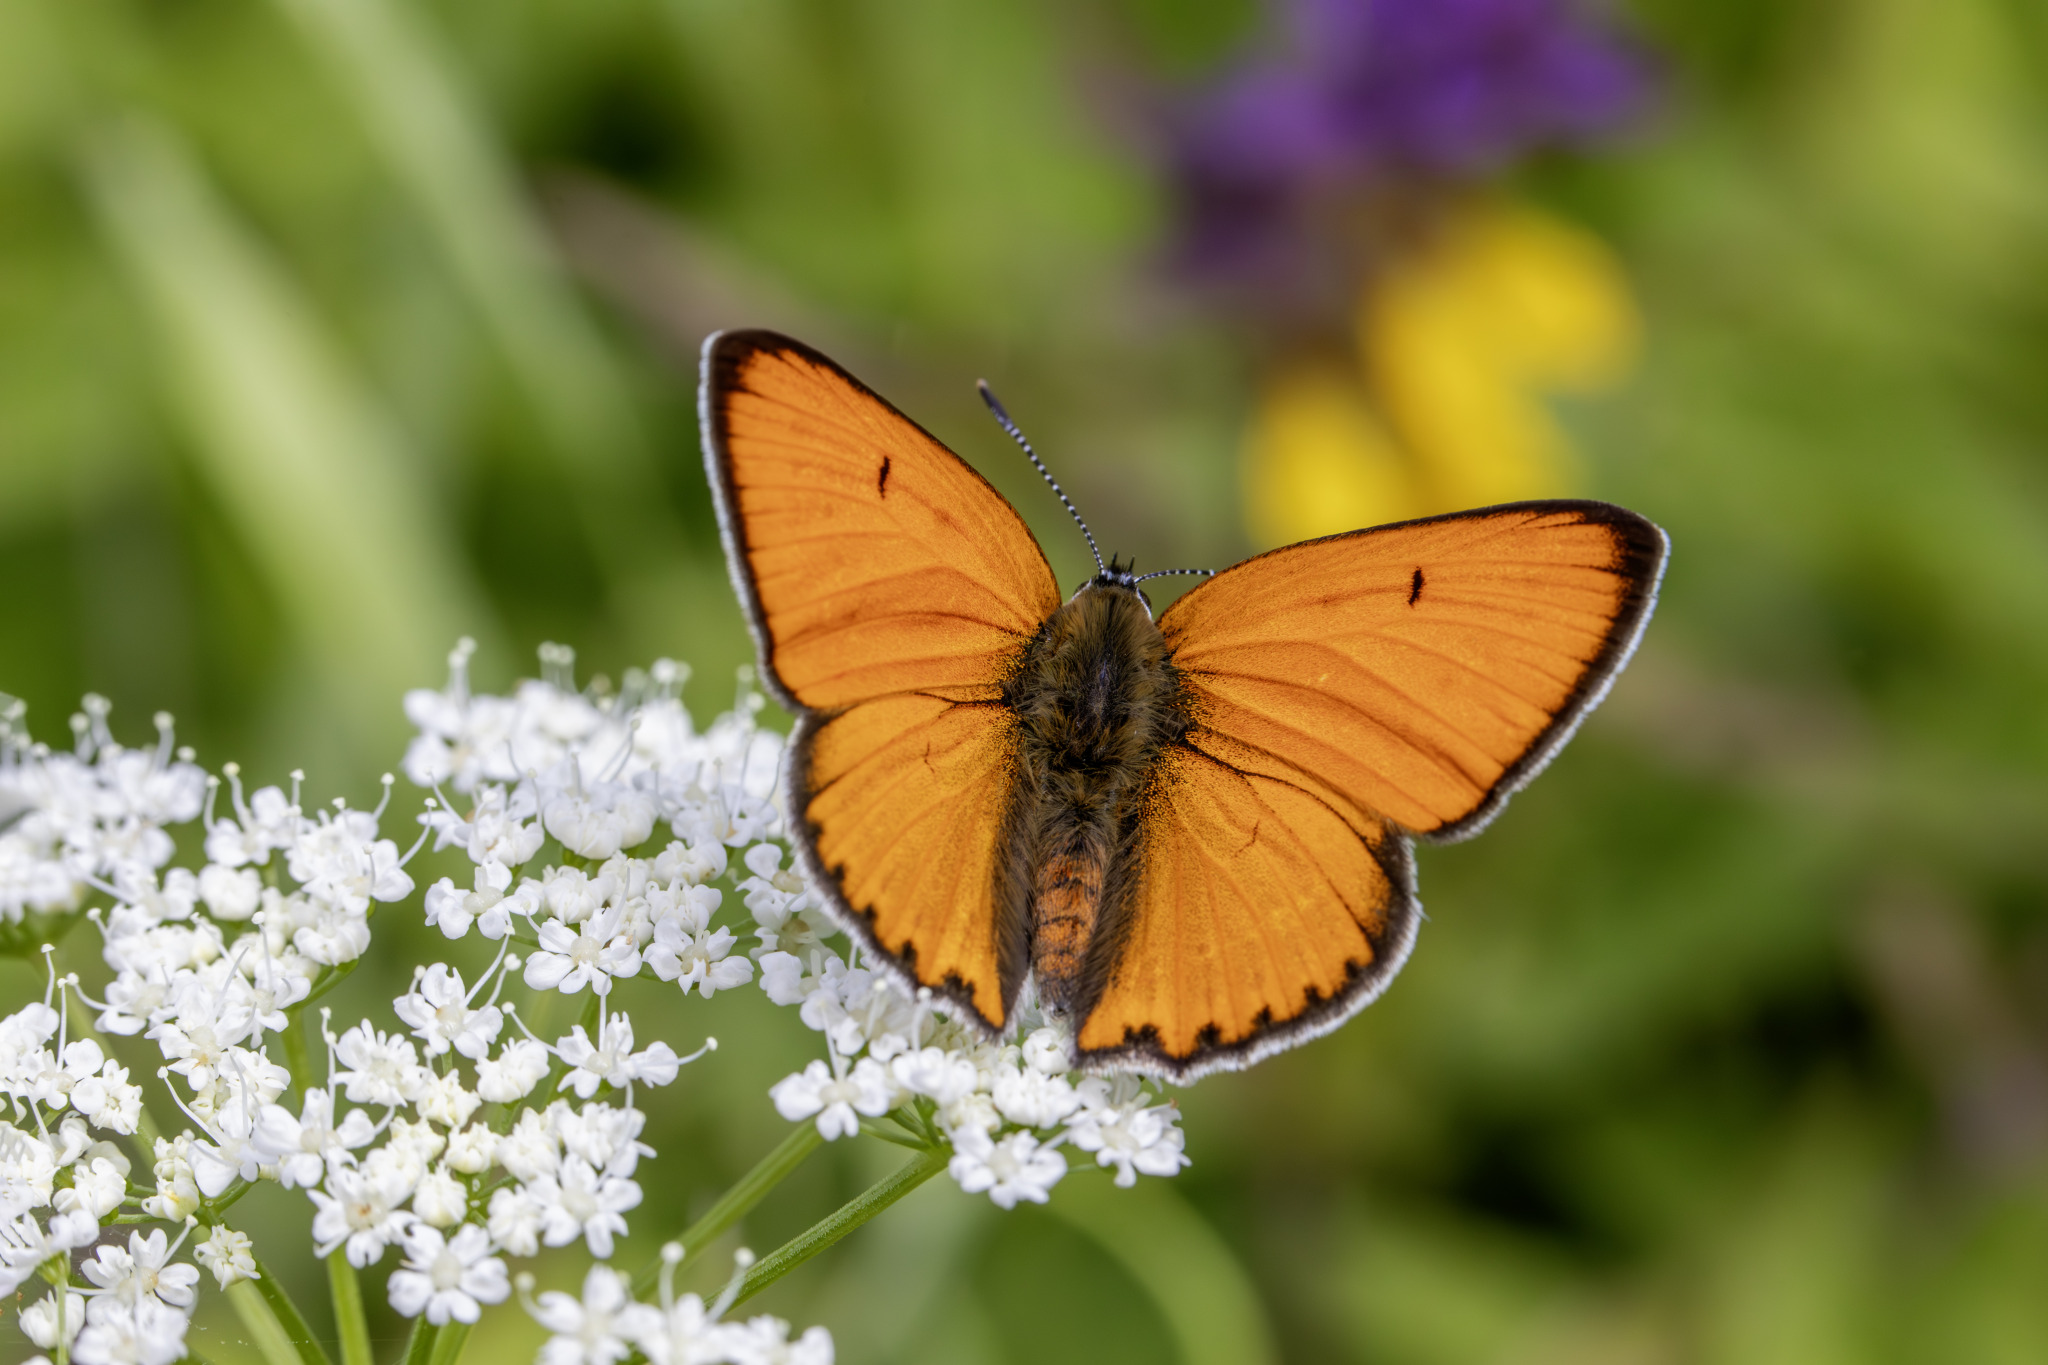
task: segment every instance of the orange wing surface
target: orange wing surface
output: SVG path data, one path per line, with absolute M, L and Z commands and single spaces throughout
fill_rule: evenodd
M 1250 559 L 1187 593 L 1159 619 L 1195 724 L 1163 757 L 1144 829 L 1143 875 L 1103 988 L 1079 1027 L 1082 1059 L 1128 1064 L 1185 1078 L 1245 1063 L 1341 1022 L 1380 992 L 1405 957 L 1417 921 L 1407 834 L 1447 841 L 1474 833 L 1556 752 L 1626 660 L 1652 608 L 1667 546 L 1661 530 L 1635 514 L 1598 502 L 1546 502 L 1503 506 L 1306 542 Z
M 1601 502 L 1537 502 L 1496 507 L 1305 542 L 1256 557 L 1189 591 L 1159 621 L 1200 723 L 1190 742 L 1213 752 L 1226 739 L 1245 750 L 1252 768 L 1302 784 L 1342 810 L 1381 816 L 1410 831 L 1444 841 L 1472 835 L 1555 752 L 1625 662 L 1652 607 L 1666 552 L 1664 533 L 1642 517 Z
M 747 604 L 779 701 L 824 712 L 897 692 L 924 691 L 977 700 L 992 698 L 999 683 L 996 661 L 1012 654 L 1060 603 L 1053 575 L 1034 539 L 1016 512 L 983 478 L 929 434 L 819 353 L 770 332 L 728 332 L 706 342 L 702 416 L 708 466 L 738 591 Z
M 1286 782 L 1247 772 L 1188 745 L 1174 745 L 1162 754 L 1144 824 L 1142 871 L 1119 954 L 1102 993 L 1080 1022 L 1076 1040 L 1083 1065 L 1120 1065 L 1189 1079 L 1214 1069 L 1242 1066 L 1342 1021 L 1376 995 L 1399 969 L 1413 941 L 1418 914 L 1407 840 L 1378 822 L 1361 831 L 1319 797 Z
M 706 460 L 736 585 L 759 644 L 767 687 L 799 716 L 788 779 L 795 840 L 817 882 L 838 892 L 840 916 L 911 979 L 951 995 L 999 1028 L 1023 970 L 998 949 L 1019 931 L 997 923 L 994 863 L 1014 774 L 1016 726 L 997 699 L 1022 650 L 1059 602 L 1055 579 L 1029 530 L 1003 497 L 933 437 L 816 351 L 770 332 L 717 334 L 705 343 L 701 413 Z

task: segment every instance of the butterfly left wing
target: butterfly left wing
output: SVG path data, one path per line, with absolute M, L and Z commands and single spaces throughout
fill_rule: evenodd
M 765 685 L 799 717 L 786 776 L 792 835 L 814 880 L 832 894 L 839 917 L 881 960 L 971 1008 L 990 1028 L 1002 1027 L 1023 974 L 1022 925 L 998 890 L 995 859 L 1004 838 L 1016 758 L 1015 720 L 1000 702 L 1003 681 L 1059 597 L 1051 572 L 1022 518 L 984 479 L 934 438 L 816 351 L 770 332 L 731 332 L 706 341 L 701 399 L 705 455 L 733 575 L 758 643 Z
M 1095 977 L 1104 983 L 1079 1022 L 1078 1045 L 1083 1062 L 1122 1064 L 1185 1078 L 1246 1063 L 1336 1025 L 1377 995 L 1404 961 L 1418 921 L 1407 836 L 1454 840 L 1475 832 L 1556 752 L 1628 657 L 1653 605 L 1667 547 L 1662 532 L 1641 517 L 1598 502 L 1515 504 L 1311 541 L 1258 556 L 1190 591 L 1160 617 L 1194 726 L 1163 754 L 1145 813 L 1140 885 Z

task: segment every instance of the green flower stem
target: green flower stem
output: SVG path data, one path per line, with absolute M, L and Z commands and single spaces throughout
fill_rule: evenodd
M 226 1296 L 267 1365 L 314 1365 L 303 1357 L 255 1281 L 241 1280 L 226 1289 Z
M 302 1013 L 310 1006 L 352 974 L 363 960 L 358 958 L 333 968 L 328 969 L 320 980 L 316 982 L 306 999 L 300 1002 L 295 1008 Z
M 747 1273 L 733 1304 L 737 1306 L 872 1218 L 947 1167 L 951 1152 L 938 1148 L 917 1157 L 754 1265 Z
M 294 1090 L 301 1092 L 306 1088 L 309 1071 L 309 1057 L 303 1030 L 304 1022 L 302 1011 L 296 1008 L 286 1013 L 286 1025 L 281 1034 L 286 1061 Z
M 258 1277 L 253 1283 L 303 1365 L 331 1365 L 331 1361 L 296 1306 L 272 1271 L 259 1260 L 257 1264 Z
M 56 1365 L 69 1365 L 69 1341 L 71 1334 L 70 1325 L 66 1320 L 69 1304 L 71 1260 L 67 1254 L 49 1258 L 36 1271 L 54 1290 L 59 1329 L 56 1347 Z
M 422 1316 L 414 1320 L 414 1325 L 403 1359 L 403 1365 L 431 1365 L 440 1330 Z
M 347 1260 L 345 1250 L 338 1248 L 326 1258 L 333 1309 L 338 1331 L 343 1365 L 374 1365 L 362 1291 L 355 1269 Z
M 696 1259 L 719 1235 L 753 1209 L 774 1188 L 824 1143 L 814 1124 L 807 1122 L 797 1125 L 789 1136 L 723 1195 L 702 1217 L 683 1231 L 678 1239 L 685 1248 L 685 1266 Z M 650 1263 L 634 1279 L 635 1294 L 645 1296 L 657 1283 L 661 1262 Z
M 452 1365 L 459 1358 L 471 1329 L 470 1323 L 450 1322 L 439 1333 L 432 1352 L 430 1365 Z

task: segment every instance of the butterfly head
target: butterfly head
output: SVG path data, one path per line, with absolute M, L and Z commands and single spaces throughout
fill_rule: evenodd
M 1127 564 L 1113 555 L 1107 564 L 1100 566 L 1100 571 L 1090 581 L 1088 586 L 1101 587 L 1117 587 L 1135 590 L 1140 577 L 1135 573 L 1135 563 Z

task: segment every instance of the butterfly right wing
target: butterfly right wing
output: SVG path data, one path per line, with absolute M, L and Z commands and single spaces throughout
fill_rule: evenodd
M 1474 833 L 1560 748 L 1626 661 L 1653 607 L 1667 549 L 1663 532 L 1641 517 L 1605 503 L 1558 501 L 1500 506 L 1337 536 L 1278 549 L 1222 572 L 1181 598 L 1159 618 L 1187 699 L 1191 729 L 1163 753 L 1145 819 L 1140 886 L 1077 1035 L 1083 1062 L 1129 1066 L 1184 1078 L 1247 1063 L 1334 1026 L 1377 995 L 1404 961 L 1418 919 L 1407 838 L 1458 839 Z
M 759 647 L 765 686 L 799 717 L 787 777 L 793 837 L 815 881 L 833 893 L 838 915 L 883 961 L 972 1009 L 991 1028 L 1001 1028 L 1024 972 L 1019 908 L 998 894 L 997 868 L 1016 782 L 1016 727 L 1000 693 L 1023 650 L 1059 600 L 1051 569 L 1019 515 L 979 474 L 894 408 L 811 348 L 769 332 L 731 332 L 706 341 L 700 402 L 706 460 L 733 576 Z

